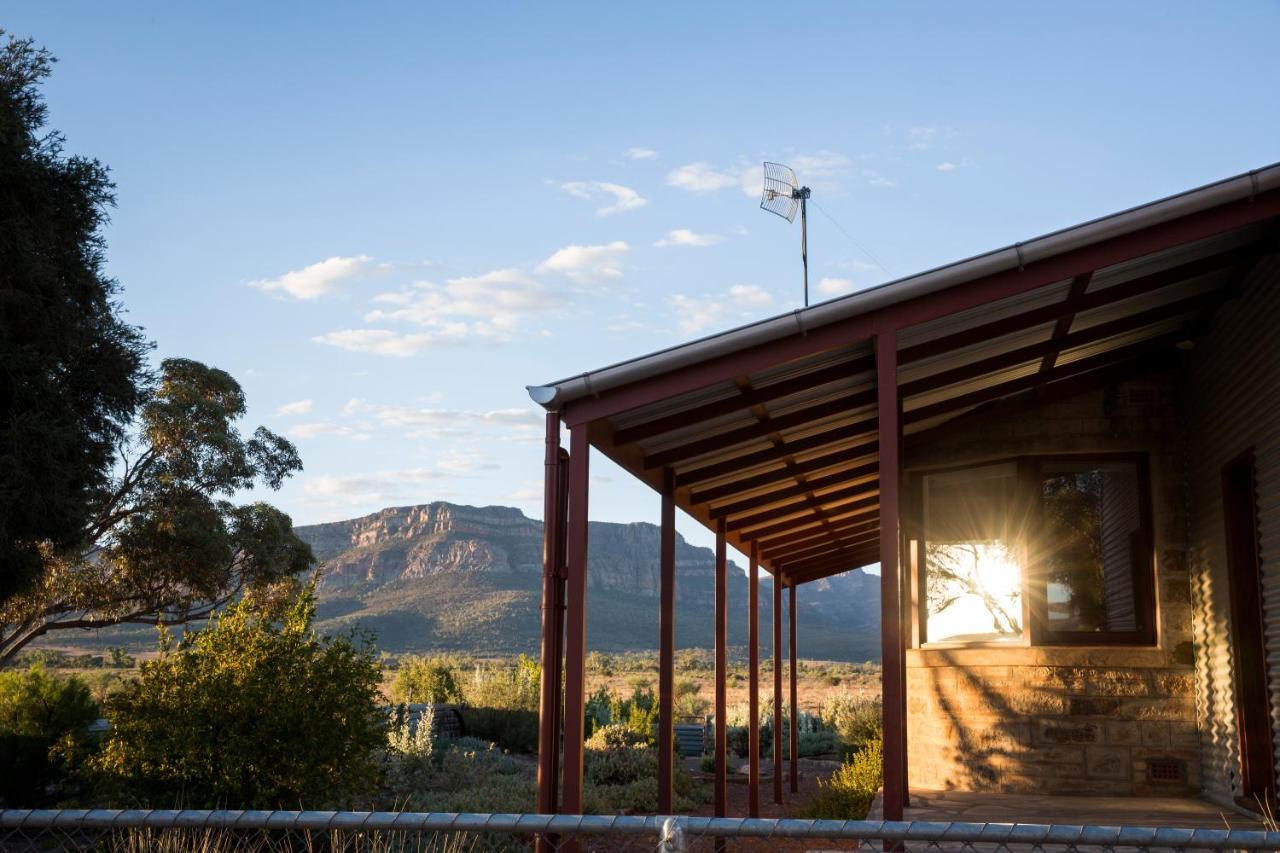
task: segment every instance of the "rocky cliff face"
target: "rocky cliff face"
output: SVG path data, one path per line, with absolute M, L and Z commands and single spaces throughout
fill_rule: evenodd
M 336 631 L 358 622 L 376 632 L 380 646 L 392 651 L 458 650 L 482 653 L 535 652 L 538 646 L 543 525 L 511 507 L 473 507 L 437 502 L 421 505 L 389 508 L 358 519 L 295 528 L 326 568 L 320 591 L 320 627 Z M 590 648 L 617 651 L 655 648 L 659 581 L 659 528 L 652 524 L 592 522 L 589 526 L 588 629 Z M 802 654 L 817 658 L 865 660 L 876 656 L 879 579 L 856 572 L 807 585 L 800 590 L 798 624 Z M 713 643 L 714 553 L 676 536 L 677 636 L 681 647 L 708 647 Z M 730 645 L 744 645 L 747 579 L 739 567 L 729 570 Z M 761 583 L 761 611 L 767 621 L 772 587 L 766 574 Z
M 424 505 L 388 508 L 363 518 L 295 528 L 299 536 L 309 543 L 325 567 L 324 588 L 340 589 L 362 584 L 381 585 L 395 580 L 419 578 L 442 572 L 542 573 L 542 524 L 512 507 L 470 507 L 438 502 Z M 660 529 L 653 524 L 589 523 L 589 586 L 644 595 L 657 595 L 659 572 L 658 556 Z M 693 546 L 677 535 L 676 553 L 678 577 L 714 582 L 714 556 L 710 550 Z

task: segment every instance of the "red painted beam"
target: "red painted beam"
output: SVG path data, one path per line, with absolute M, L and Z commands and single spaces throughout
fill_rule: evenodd
M 882 329 L 898 329 L 968 310 L 1099 269 L 1280 216 L 1280 191 L 1270 191 L 1068 251 L 1015 268 L 1011 268 L 935 292 L 740 351 L 732 352 L 566 404 L 562 414 L 569 425 L 611 416 L 810 355 L 866 339 Z
M 769 509 L 755 514 L 732 520 L 728 523 L 728 530 L 741 530 L 801 512 L 809 508 L 806 502 L 795 502 L 785 506 Z M 877 486 L 873 481 L 834 491 L 821 496 L 821 501 L 824 505 L 877 495 Z M 858 503 L 859 508 L 874 506 L 875 502 L 874 497 L 867 497 Z M 846 505 L 836 509 L 832 508 L 831 512 L 838 513 L 848 512 L 852 507 Z M 761 538 L 757 531 L 744 536 L 751 538 Z
M 1129 316 L 1096 325 L 1089 328 L 965 364 L 949 370 L 936 372 L 900 386 L 899 393 L 902 398 L 907 398 L 1043 358 L 1052 362 L 1060 352 L 1105 339 L 1220 303 L 1223 296 L 1213 290 Z M 1041 377 L 1049 375 L 1053 368 L 1044 369 L 1042 364 Z
M 614 438 L 619 443 L 629 443 L 646 439 L 685 427 L 692 423 L 715 418 L 835 382 L 848 381 L 851 376 L 874 368 L 874 360 L 869 357 L 857 358 L 851 363 L 838 364 L 769 385 L 742 390 L 735 396 L 697 406 L 615 431 Z
M 1051 341 L 1059 341 L 1068 335 L 1079 310 L 1079 302 L 1085 294 L 1092 279 L 1092 273 L 1087 273 L 1078 276 L 1073 279 L 1067 296 L 1063 304 L 1063 310 L 1069 312 L 1058 317 L 1050 336 Z M 1059 347 L 1043 355 L 1040 372 L 1047 372 L 1055 366 L 1057 358 L 1063 347 Z
M 567 556 L 567 601 L 565 641 L 566 649 L 563 753 L 564 757 L 562 803 L 565 814 L 583 814 L 583 764 L 587 591 L 589 448 L 586 425 L 571 427 L 568 481 Z
M 781 468 L 704 489 L 691 492 L 688 500 L 692 504 L 714 502 L 776 483 L 792 480 L 796 474 L 806 475 L 849 463 L 859 458 L 871 458 L 875 452 L 875 442 L 858 447 L 854 453 L 844 449 L 816 457 Z
M 874 404 L 874 390 L 848 395 L 771 418 L 765 421 L 741 427 L 651 454 L 645 456 L 643 466 L 648 469 L 674 464 L 761 438 L 783 430 L 807 426 L 816 421 L 843 416 L 853 417 L 859 409 Z
M 899 564 L 899 486 L 901 437 L 899 423 L 900 402 L 897 391 L 897 355 L 896 334 L 891 331 L 876 337 L 878 407 L 881 426 L 880 474 L 881 492 L 880 499 L 881 621 L 884 771 L 883 798 L 883 819 L 897 821 L 903 818 L 903 784 L 905 777 L 905 722 L 900 712 L 905 683 L 898 663 L 902 655 L 903 637 L 900 621 L 901 615 Z
M 795 485 L 775 489 L 765 494 L 718 506 L 713 507 L 708 511 L 711 518 L 727 517 L 762 507 L 769 506 L 783 500 L 805 495 L 825 489 L 871 478 L 878 473 L 878 463 L 873 462 L 844 471 L 800 482 Z M 814 495 L 815 499 L 820 500 L 822 496 Z
M 843 416 L 854 416 L 858 410 L 871 405 L 877 400 L 873 390 L 858 393 L 788 412 L 782 415 L 742 427 L 653 453 L 644 457 L 644 468 L 649 470 L 713 453 L 787 429 L 806 427 L 814 421 Z
M 1187 336 L 1180 331 L 1108 351 L 1055 368 L 1047 373 L 1037 373 L 931 404 L 914 408 L 904 413 L 903 424 L 912 424 L 955 411 L 959 411 L 976 405 L 1047 384 L 1055 380 L 1092 371 L 1104 366 L 1137 358 L 1162 347 L 1171 346 Z M 883 449 L 880 457 L 883 463 Z
M 748 816 L 757 819 L 760 815 L 759 791 L 760 783 L 759 702 L 759 566 L 757 548 L 754 542 L 750 548 L 748 628 L 749 678 L 749 730 L 748 734 L 749 782 Z
M 875 452 L 875 438 L 877 425 L 875 419 L 865 421 L 795 439 L 784 439 L 782 444 L 694 468 L 690 468 L 677 473 L 676 482 L 678 488 L 750 470 L 756 467 L 781 460 L 796 454 L 808 452 L 851 440 L 855 442 L 850 451 L 857 449 L 868 454 Z
M 819 526 L 807 527 L 777 536 L 758 540 L 763 554 L 774 548 L 809 541 L 830 533 L 842 533 L 876 527 L 879 519 L 870 519 L 853 516 L 831 521 L 828 525 L 823 525 L 819 522 L 810 522 Z
M 772 743 L 774 804 L 781 805 L 783 801 L 783 762 L 781 745 L 783 726 L 782 653 L 782 631 L 781 627 L 782 613 L 782 580 L 775 575 L 772 582 L 772 639 L 773 661 L 773 720 Z
M 557 413 L 547 413 L 545 421 L 543 590 L 542 594 L 541 673 L 539 712 L 539 743 L 537 767 L 536 804 L 539 813 L 552 814 L 557 812 L 558 755 L 560 747 L 559 712 L 562 653 L 559 629 L 563 580 L 559 557 L 558 541 L 561 537 L 561 479 L 562 451 L 560 447 L 560 420 Z M 540 850 L 550 850 L 554 841 L 541 835 L 537 840 Z
M 790 700 L 789 753 L 790 789 L 792 794 L 798 793 L 798 735 L 798 720 L 799 714 L 797 684 L 798 679 L 797 656 L 797 589 L 793 583 L 789 588 L 789 654 Z
M 675 525 L 674 474 L 669 468 L 664 473 L 660 515 L 660 564 L 659 663 L 658 812 L 665 815 L 673 813 L 674 751 L 673 728 L 674 716 L 675 590 Z
M 834 551 L 844 552 L 869 543 L 878 543 L 878 527 L 869 527 L 854 533 L 842 535 L 833 534 L 825 540 L 820 540 L 794 545 L 789 548 L 770 552 L 768 559 L 785 570 L 795 563 L 817 558 Z
M 821 522 L 823 520 L 811 515 L 807 518 L 799 518 L 791 519 L 757 529 L 740 533 L 739 537 L 741 541 L 746 542 L 768 538 L 780 533 L 790 532 L 804 525 Z M 861 500 L 857 500 L 831 509 L 827 520 L 833 521 L 846 518 L 851 514 L 863 514 L 874 509 L 878 504 L 878 497 L 872 497 Z M 803 511 L 804 507 L 798 504 L 785 514 Z
M 1084 295 L 1072 306 L 1064 302 L 1045 306 L 902 349 L 899 354 L 899 364 L 906 364 L 990 340 L 1060 319 L 1065 316 L 1094 309 L 1158 290 L 1166 286 L 1229 268 L 1247 258 L 1257 257 L 1261 249 L 1251 244 L 1143 276 Z M 1076 275 L 1091 273 L 1089 269 Z
M 717 525 L 715 553 L 715 699 L 714 742 L 715 773 L 714 786 L 714 805 L 715 817 L 727 816 L 727 637 L 728 609 L 726 532 L 723 520 Z
M 870 565 L 879 562 L 879 555 L 878 548 L 867 550 L 852 554 L 845 559 L 822 566 L 806 566 L 798 568 L 785 574 L 789 581 L 799 584 L 807 583 L 862 568 Z

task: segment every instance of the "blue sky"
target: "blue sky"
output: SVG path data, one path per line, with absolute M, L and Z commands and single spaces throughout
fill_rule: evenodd
M 119 204 L 107 233 L 111 273 L 120 280 L 129 317 L 158 342 L 157 356 L 192 356 L 231 371 L 247 388 L 251 417 L 296 441 L 307 469 L 273 498 L 301 524 L 435 499 L 516 505 L 540 517 L 541 419 L 522 389 L 799 305 L 798 228 L 757 209 L 760 160 L 792 163 L 824 211 L 810 211 L 811 274 L 818 299 L 887 280 L 1279 160 L 1277 2 L 1009 4 L 527 4 L 16 2 L 6 3 L 0 27 L 35 38 L 61 58 L 47 92 L 53 125 L 66 132 L 69 150 L 103 159 L 119 184 Z M 610 520 L 656 520 L 657 497 L 599 458 L 593 464 L 592 517 Z M 702 544 L 710 537 L 686 519 L 680 530 Z

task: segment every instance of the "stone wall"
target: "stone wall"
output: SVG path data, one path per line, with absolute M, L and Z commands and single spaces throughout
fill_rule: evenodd
M 1027 454 L 1144 451 L 1150 460 L 1155 556 L 1158 638 L 1156 647 L 1007 646 L 911 648 L 907 654 L 909 783 L 914 787 L 1023 792 L 1140 795 L 1184 794 L 1199 791 L 1201 775 L 1192 668 L 1190 586 L 1186 562 L 1186 489 L 1174 376 L 1162 376 L 1115 386 L 1006 417 L 988 417 L 906 450 L 907 471 L 991 461 Z

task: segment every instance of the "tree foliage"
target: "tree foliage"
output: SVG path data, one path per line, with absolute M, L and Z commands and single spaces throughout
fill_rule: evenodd
M 88 727 L 98 716 L 98 709 L 85 682 L 78 677 L 60 678 L 49 674 L 42 666 L 35 665 L 25 670 L 0 671 L 0 768 L 0 807 L 37 807 L 51 804 L 73 792 L 77 774 L 89 749 Z
M 38 88 L 50 72 L 53 59 L 30 40 L 7 37 L 0 29 L 0 365 L 0 588 L 0 602 L 33 587 L 48 562 L 46 552 L 62 553 L 80 548 L 94 507 L 106 492 L 114 447 L 143 394 L 145 342 L 138 330 L 122 321 L 115 297 L 118 287 L 104 272 L 104 246 L 101 230 L 113 201 L 113 187 L 105 167 L 95 160 L 65 155 L 63 135 L 45 128 L 48 111 Z
M 315 808 L 370 794 L 376 783 L 379 753 L 386 744 L 385 717 L 377 702 L 381 671 L 374 649 L 349 637 L 318 638 L 313 630 L 314 583 L 287 605 L 279 622 L 251 594 L 214 617 L 206 628 L 186 634 L 179 645 L 142 666 L 139 679 L 108 700 L 107 711 L 112 730 L 97 765 L 138 800 L 157 806 L 257 808 Z
M 456 703 L 463 700 L 451 662 L 443 657 L 408 656 L 401 661 L 391 686 L 391 694 L 394 701 L 410 703 Z
M 262 601 L 270 590 L 285 591 L 314 561 L 309 547 L 294 534 L 290 517 L 266 503 L 234 504 L 229 498 L 259 483 L 274 489 L 302 466 L 293 444 L 261 427 L 247 437 L 236 426 L 245 413 L 245 399 L 239 384 L 226 372 L 187 359 L 166 359 L 127 434 L 120 440 L 110 473 L 86 525 L 83 546 L 69 553 L 43 546 L 44 573 L 34 589 L 0 604 L 0 663 L 13 657 L 23 646 L 50 631 L 101 627 L 123 623 L 169 625 L 204 618 L 248 589 Z

